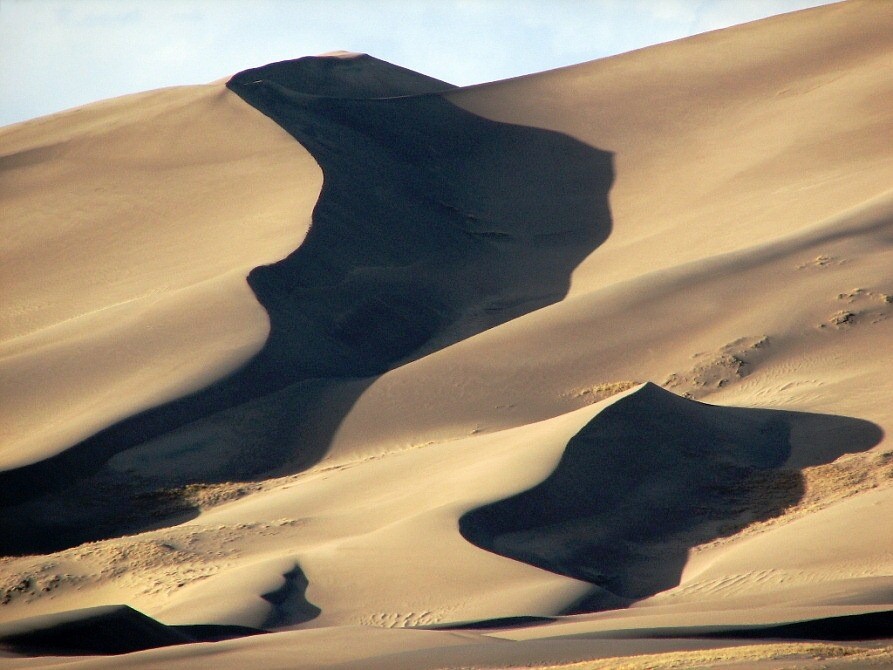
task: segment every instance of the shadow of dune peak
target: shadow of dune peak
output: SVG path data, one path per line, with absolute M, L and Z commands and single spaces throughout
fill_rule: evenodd
M 306 593 L 309 582 L 300 566 L 296 564 L 294 568 L 283 576 L 284 582 L 281 587 L 273 591 L 260 596 L 272 605 L 272 609 L 263 624 L 263 629 L 273 629 L 279 626 L 291 626 L 307 622 L 319 616 L 322 610 L 307 600 Z
M 270 317 L 270 334 L 264 348 L 240 370 L 199 392 L 127 418 L 48 460 L 0 474 L 0 499 L 6 507 L 0 522 L 3 553 L 53 549 L 140 528 L 140 520 L 123 521 L 115 507 L 134 517 L 126 502 L 89 504 L 95 490 L 135 490 L 255 478 L 265 472 L 296 472 L 321 460 L 341 419 L 377 374 L 564 298 L 574 268 L 608 237 L 612 225 L 607 196 L 614 176 L 612 155 L 555 132 L 490 121 L 458 108 L 436 93 L 452 86 L 367 56 L 303 58 L 237 73 L 227 87 L 281 126 L 314 155 L 325 177 L 307 236 L 299 248 L 281 261 L 254 269 L 247 280 Z M 64 486 L 93 516 L 75 528 L 47 528 L 39 506 Z M 133 455 L 124 471 L 104 466 L 122 451 Z M 319 400 L 337 385 L 337 402 Z M 31 540 L 17 538 L 24 527 L 32 526 Z
M 810 459 L 792 451 L 792 432 L 809 431 L 814 423 L 831 430 L 838 440 L 821 451 L 828 462 L 847 452 L 867 450 L 879 442 L 883 434 L 875 424 L 857 419 L 784 411 L 713 406 L 682 398 L 650 383 L 606 407 L 571 440 L 554 472 L 537 486 L 509 498 L 470 511 L 460 518 L 460 533 L 470 542 L 492 552 L 594 584 L 592 594 L 569 611 L 578 612 L 620 607 L 678 585 L 690 547 L 733 534 L 755 522 L 776 517 L 801 500 L 805 492 L 803 474 L 789 464 Z

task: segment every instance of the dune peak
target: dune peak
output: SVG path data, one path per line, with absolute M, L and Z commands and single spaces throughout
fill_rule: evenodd
M 344 50 L 336 50 L 319 54 L 316 57 L 323 57 L 345 59 L 352 59 L 365 57 L 369 57 L 369 54 L 357 52 L 353 52 Z

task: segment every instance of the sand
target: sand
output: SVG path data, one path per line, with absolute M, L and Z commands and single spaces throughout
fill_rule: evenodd
M 893 5 L 851 0 L 519 79 L 460 88 L 363 55 L 342 52 L 254 68 L 223 82 L 132 95 L 0 129 L 3 246 L 0 311 L 0 665 L 12 668 L 288 667 L 319 668 L 881 667 L 893 661 L 893 446 L 889 443 L 893 315 L 893 111 Z

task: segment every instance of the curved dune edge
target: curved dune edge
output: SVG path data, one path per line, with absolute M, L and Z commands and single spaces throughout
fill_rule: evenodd
M 124 416 L 200 388 L 240 367 L 260 349 L 268 334 L 268 320 L 244 280 L 251 268 L 289 253 L 303 238 L 323 179 L 313 158 L 289 137 L 218 84 L 160 90 L 117 99 L 8 127 L 0 133 L 0 162 L 9 196 L 4 196 L 0 315 L 0 369 L 5 393 L 0 408 L 0 468 L 7 469 L 48 457 Z
M 574 270 L 567 297 L 497 325 L 412 361 L 405 361 L 373 380 L 299 385 L 226 416 L 212 416 L 113 457 L 106 472 L 135 479 L 156 474 L 177 484 L 132 502 L 135 515 L 182 523 L 41 555 L 1 559 L 0 618 L 7 621 L 123 602 L 170 626 L 276 628 L 270 635 L 81 660 L 86 667 L 193 667 L 207 656 L 227 668 L 263 661 L 288 667 L 420 668 L 600 664 L 734 664 L 779 660 L 795 667 L 844 667 L 890 660 L 884 641 L 786 647 L 723 639 L 654 639 L 655 634 L 708 635 L 715 630 L 750 631 L 821 619 L 862 623 L 892 610 L 890 515 L 893 511 L 890 384 L 892 287 L 889 280 L 893 166 L 882 151 L 891 129 L 885 61 L 890 45 L 890 8 L 884 3 L 851 2 L 771 20 L 565 70 L 446 94 L 451 101 L 487 117 L 555 130 L 615 153 L 617 175 L 611 193 L 612 235 Z M 460 537 L 460 518 L 522 496 L 552 505 L 549 478 L 602 476 L 579 452 L 606 417 L 622 415 L 624 407 L 663 418 L 656 435 L 627 446 L 608 440 L 613 455 L 674 439 L 672 415 L 711 443 L 754 434 L 766 415 L 784 414 L 788 455 L 770 468 L 745 473 L 758 493 L 743 503 L 737 488 L 714 533 L 694 533 L 675 545 L 674 581 L 639 589 L 592 565 L 557 565 L 542 557 L 541 526 L 490 533 L 503 554 L 478 548 Z M 264 443 L 269 416 L 287 416 L 293 445 L 325 437 L 327 456 L 305 472 L 256 481 L 234 481 L 228 463 L 248 445 Z M 695 448 L 693 460 L 726 491 L 735 466 Z M 446 622 L 532 623 L 526 616 L 549 623 L 458 631 L 430 630 Z M 67 660 L 8 657 L 9 667 L 39 667 Z M 647 449 L 632 464 L 641 472 L 664 463 Z M 619 605 L 637 599 L 629 608 L 566 616 L 562 612 Z M 769 48 L 781 35 L 797 48 L 783 54 Z M 543 534 L 554 539 L 569 529 L 560 518 Z M 574 524 L 594 511 L 583 505 L 570 517 Z M 703 503 L 705 487 L 696 477 L 694 502 Z M 32 345 L 22 339 L 14 356 L 28 356 Z M 627 416 L 635 436 L 649 427 Z M 169 304 L 173 323 L 183 316 L 175 301 Z M 649 378 L 669 391 L 634 383 Z M 85 512 L 74 498 L 65 513 Z M 534 561 L 516 551 L 534 545 Z M 628 553 L 636 542 L 614 537 Z M 47 351 L 59 344 L 48 330 Z M 121 498 L 112 488 L 103 502 Z M 726 523 L 740 511 L 744 523 Z

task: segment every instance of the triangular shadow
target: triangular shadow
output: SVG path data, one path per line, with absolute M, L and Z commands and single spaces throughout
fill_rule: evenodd
M 594 584 L 589 596 L 571 608 L 570 612 L 617 608 L 677 586 L 692 547 L 739 532 L 751 524 L 779 516 L 802 499 L 806 489 L 801 467 L 831 461 L 843 454 L 868 450 L 882 439 L 883 431 L 873 423 L 855 418 L 786 411 L 713 406 L 679 397 L 651 383 L 605 407 L 571 440 L 555 470 L 537 486 L 509 498 L 470 511 L 460 518 L 460 531 L 467 540 L 489 551 Z M 798 433 L 815 433 L 819 427 L 830 437 L 817 449 L 791 437 Z

